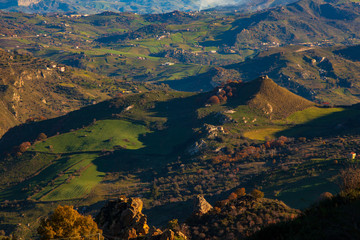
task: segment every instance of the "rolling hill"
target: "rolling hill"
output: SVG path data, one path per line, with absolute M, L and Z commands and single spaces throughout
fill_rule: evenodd
M 328 194 L 327 197 L 323 198 L 318 202 L 304 212 L 301 217 L 290 221 L 272 225 L 263 229 L 249 239 L 253 240 L 274 239 L 322 239 L 326 238 L 343 239 L 357 239 L 359 234 L 355 226 L 359 221 L 359 219 L 355 213 L 359 210 L 359 189 L 353 189 L 351 190 L 343 191 L 339 194 L 334 196 Z
M 251 1 L 246 2 L 234 0 L 226 2 L 220 1 L 192 0 L 172 1 L 166 2 L 155 0 L 138 0 L 134 1 L 124 0 L 110 0 L 104 1 L 88 0 L 84 1 L 74 0 L 22 0 L 16 1 L 2 0 L 0 3 L 0 8 L 10 11 L 37 12 L 37 13 L 52 12 L 67 12 L 72 11 L 85 14 L 96 13 L 107 11 L 123 12 L 150 13 L 159 13 L 170 12 L 175 10 L 186 11 L 194 11 L 203 10 L 215 7 L 218 10 L 224 10 L 223 6 L 231 6 L 231 10 L 238 9 L 236 10 L 246 12 L 287 4 L 291 2 L 286 0 L 272 1 Z
M 348 1 L 337 1 L 329 2 L 318 0 L 313 1 L 307 0 L 302 0 L 288 5 L 254 13 L 238 19 L 232 23 L 232 27 L 228 30 L 213 36 L 213 40 L 201 43 L 206 46 L 221 46 L 223 43 L 234 47 L 239 50 L 254 49 L 259 49 L 263 50 L 271 47 L 282 46 L 290 44 L 323 45 L 332 45 L 337 43 L 348 44 L 354 44 L 358 43 L 359 36 L 357 34 L 359 31 L 359 6 L 356 2 Z
M 176 89 L 190 91 L 210 91 L 213 85 L 205 79 L 214 77 L 213 84 L 221 81 L 219 75 L 227 79 L 233 74 L 235 81 L 240 76 L 233 71 L 227 73 L 211 69 L 212 66 L 230 69 L 232 67 L 241 72 L 241 78 L 245 81 L 249 81 L 260 75 L 268 75 L 278 83 L 289 88 L 294 92 L 311 100 L 333 104 L 356 103 L 358 94 L 356 88 L 357 62 L 335 53 L 337 49 L 326 49 L 327 46 L 343 44 L 347 45 L 358 43 L 358 5 L 351 1 L 327 3 L 320 1 L 302 1 L 285 6 L 264 10 L 249 14 L 221 11 L 215 13 L 211 11 L 199 12 L 174 12 L 162 14 L 153 14 L 139 15 L 128 13 L 116 13 L 110 12 L 82 17 L 67 15 L 44 16 L 16 13 L 0 13 L 4 20 L 0 24 L 0 28 L 4 35 L 0 37 L 0 46 L 7 49 L 23 48 L 38 57 L 46 58 L 59 63 L 100 74 L 134 81 L 165 82 Z M 235 65 L 249 56 L 254 58 L 236 67 Z M 289 47 L 288 44 L 297 44 L 301 47 Z M 196 85 L 191 77 L 195 75 Z M 254 64 L 259 60 L 263 64 Z M 250 75 L 251 69 L 255 69 Z
M 291 47 L 280 48 L 261 53 L 252 59 L 242 63 L 228 66 L 232 69 L 238 70 L 243 80 L 250 80 L 259 72 L 267 74 L 278 83 L 286 87 L 296 93 L 319 103 L 327 102 L 331 104 L 340 105 L 354 104 L 359 101 L 358 96 L 359 88 L 358 86 L 359 62 L 350 60 L 336 53 L 339 51 L 346 51 L 346 47 L 335 48 L 321 48 L 293 46 Z
M 95 211 L 104 199 L 115 198 L 123 194 L 143 197 L 147 214 L 153 215 L 172 206 L 173 210 L 159 218 L 154 218 L 154 225 L 162 224 L 175 215 L 182 220 L 186 217 L 191 199 L 197 194 L 204 194 L 215 200 L 221 198 L 232 189 L 242 186 L 251 189 L 260 184 L 267 196 L 274 196 L 274 192 L 282 190 L 277 196 L 293 207 L 304 207 L 326 188 L 336 192 L 333 182 L 340 165 L 328 164 L 336 159 L 342 162 L 347 151 L 354 150 L 354 145 L 348 144 L 346 148 L 332 148 L 338 141 L 336 136 L 359 132 L 359 125 L 355 120 L 360 116 L 360 111 L 355 108 L 321 108 L 277 85 L 270 79 L 263 77 L 247 83 L 232 82 L 206 93 L 195 94 L 165 90 L 133 94 L 116 98 L 86 107 L 57 118 L 24 124 L 13 128 L 4 135 L 0 141 L 2 156 L 0 163 L 3 178 L 0 182 L 1 216 L 9 222 L 10 226 L 0 225 L 10 231 L 12 224 L 20 220 L 9 206 L 19 201 L 23 202 L 18 212 L 23 212 L 28 216 L 20 221 L 35 221 L 38 215 L 34 213 L 34 205 L 43 209 L 42 214 L 52 210 L 53 202 L 61 201 L 82 206 L 94 205 L 86 211 Z M 312 167 L 318 174 L 311 178 L 318 183 L 309 188 L 307 175 Z M 273 184 L 273 177 L 281 179 L 296 176 L 291 185 L 281 185 L 283 180 Z M 306 204 L 291 196 L 292 191 L 300 191 L 306 200 Z M 223 100 L 220 104 L 208 104 L 213 95 Z M 332 158 L 324 157 L 330 148 L 337 152 Z M 319 136 L 326 138 L 330 145 L 323 146 L 323 141 L 317 141 Z M 313 155 L 309 158 L 307 150 L 316 151 L 318 159 Z M 281 174 L 284 166 L 289 167 L 288 174 Z M 30 230 L 22 229 L 22 233 L 32 234 Z M 264 147 L 264 139 L 274 139 L 268 142 Z M 270 114 L 269 105 L 274 109 Z M 300 140 L 304 136 L 310 140 Z M 274 158 L 280 162 L 273 163 Z
M 247 101 L 247 105 L 251 108 L 257 109 L 262 111 L 272 119 L 283 119 L 296 112 L 304 110 L 315 105 L 313 103 L 307 100 L 292 93 L 286 89 L 279 86 L 269 78 L 266 76 L 253 81 L 248 82 L 240 91 L 239 95 L 245 96 L 243 95 L 249 94 L 251 98 Z
M 141 0 L 133 1 L 123 0 L 125 1 L 112 0 L 102 1 L 88 0 L 84 1 L 74 0 L 21 0 L 16 4 L 10 2 L 12 1 L 5 1 L 1 7 L 9 11 L 16 11 L 44 13 L 45 12 L 76 12 L 86 14 L 92 14 L 106 11 L 127 12 L 147 13 L 152 12 L 161 13 L 176 10 L 180 10 L 184 11 L 189 10 L 198 10 L 199 6 L 198 2 L 190 0 L 185 0 L 178 2 L 172 2 L 150 1 Z
M 358 45 L 351 46 L 347 47 L 343 46 L 331 47 L 319 47 L 295 46 L 290 46 L 275 48 L 262 52 L 252 58 L 240 63 L 223 66 L 224 77 L 219 78 L 218 75 L 213 68 L 204 73 L 179 80 L 165 82 L 171 87 L 178 90 L 196 91 L 207 90 L 211 89 L 211 84 L 225 82 L 230 79 L 235 80 L 250 81 L 258 76 L 258 74 L 267 75 L 278 84 L 290 90 L 295 93 L 320 104 L 324 103 L 334 105 L 345 105 L 354 104 L 359 102 L 359 84 L 358 77 L 360 73 L 360 66 L 356 56 L 357 56 Z
M 101 101 L 110 97 L 111 92 L 101 92 L 101 88 L 96 85 L 102 81 L 95 74 L 88 74 L 84 71 L 73 69 L 69 67 L 45 60 L 32 57 L 30 55 L 15 53 L 10 53 L 0 50 L 0 63 L 2 67 L 0 71 L 1 78 L 0 83 L 0 113 L 1 117 L 0 126 L 0 136 L 12 127 L 28 121 L 33 121 L 42 120 L 62 115 L 96 101 Z
M 212 202 L 222 199 L 238 188 L 261 189 L 267 197 L 280 199 L 291 207 L 304 208 L 310 206 L 324 190 L 334 194 L 340 191 L 336 183 L 339 171 L 350 162 L 348 153 L 360 151 L 359 104 L 359 97 L 358 81 L 359 71 L 358 45 L 343 46 L 359 42 L 359 4 L 350 1 L 332 2 L 302 0 L 287 6 L 261 10 L 251 13 L 235 12 L 236 8 L 228 8 L 222 11 L 182 12 L 177 11 L 163 14 L 105 13 L 86 16 L 74 14 L 51 14 L 47 15 L 0 12 L 0 46 L 9 51 L 1 51 L 0 58 L 0 118 L 6 132 L 0 142 L 0 228 L 24 239 L 32 239 L 40 215 L 46 215 L 57 203 L 74 205 L 84 213 L 95 214 L 104 201 L 124 195 L 144 198 L 144 210 L 153 220 L 152 225 L 165 225 L 169 219 L 177 218 L 181 221 L 187 217 L 193 196 L 203 194 Z M 29 7 L 36 8 L 61 8 L 58 1 L 43 1 Z M 240 210 L 229 206 L 218 224 L 231 221 L 227 214 Z M 88 11 L 97 6 L 110 7 L 106 2 L 81 2 L 88 5 Z M 175 91 L 160 83 L 166 83 L 178 90 L 197 91 L 201 93 Z M 62 5 L 69 10 L 78 10 L 69 5 Z M 201 232 L 194 225 L 194 236 Z M 261 203 L 272 205 L 272 200 L 265 200 Z M 282 204 L 275 203 L 275 208 L 281 208 Z

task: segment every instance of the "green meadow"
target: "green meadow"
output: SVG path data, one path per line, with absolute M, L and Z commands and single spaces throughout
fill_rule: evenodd
M 145 126 L 122 120 L 101 120 L 103 121 L 98 121 L 93 125 L 89 127 L 50 138 L 43 142 L 36 144 L 31 150 L 35 151 L 57 153 L 88 152 L 107 150 L 111 150 L 116 146 L 128 149 L 138 149 L 144 147 L 143 143 L 139 141 L 139 135 L 149 133 Z

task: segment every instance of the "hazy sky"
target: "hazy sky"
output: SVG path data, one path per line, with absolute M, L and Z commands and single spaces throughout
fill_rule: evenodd
M 242 0 L 200 0 L 200 10 L 217 6 L 231 5 L 238 4 L 244 1 Z

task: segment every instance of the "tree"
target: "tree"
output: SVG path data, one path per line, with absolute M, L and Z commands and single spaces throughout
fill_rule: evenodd
M 40 133 L 37 138 L 38 141 L 42 141 L 46 139 L 47 139 L 47 135 L 44 133 Z
M 230 194 L 228 198 L 230 200 L 234 200 L 238 198 L 238 195 L 237 194 L 233 192 L 233 193 Z
M 220 104 L 220 100 L 217 96 L 213 96 L 208 99 L 208 103 L 212 105 Z
M 98 229 L 97 224 L 93 220 L 91 216 L 83 216 L 73 209 L 73 206 L 58 206 L 52 215 L 48 218 L 42 219 L 40 225 L 37 230 L 39 234 L 43 240 L 62 238 L 71 238 L 93 240 L 104 239 L 102 236 L 102 230 Z
M 157 186 L 155 181 L 154 180 L 153 185 L 151 191 L 151 197 L 155 200 L 159 197 L 160 193 L 159 191 L 159 187 Z
M 29 147 L 31 147 L 31 143 L 29 142 L 24 142 L 22 143 L 18 146 L 14 148 L 14 152 L 17 156 L 21 156 L 24 152 L 26 152 Z
M 343 191 L 355 190 L 360 189 L 360 168 L 354 167 L 349 167 L 346 169 L 344 169 L 340 171 L 340 189 Z
M 236 193 L 238 197 L 245 196 L 246 195 L 245 188 L 240 188 L 235 190 L 235 195 Z
M 23 143 L 19 145 L 19 151 L 23 153 L 24 152 L 31 146 L 31 143 L 29 142 L 23 142 Z

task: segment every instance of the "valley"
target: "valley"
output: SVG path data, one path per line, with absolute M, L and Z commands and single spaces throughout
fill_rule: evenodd
M 194 2 L 162 3 L 152 2 L 152 7 L 135 0 L 126 6 L 119 2 L 101 2 L 51 1 L 22 2 L 20 6 L 8 6 L 7 10 L 27 9 L 27 13 L 0 11 L 0 231 L 0 239 L 38 239 L 37 228 L 58 205 L 73 205 L 79 213 L 92 216 L 103 229 L 104 236 L 150 239 L 172 233 L 168 239 L 224 239 L 265 239 L 263 234 L 277 228 L 283 230 L 273 236 L 302 236 L 304 223 L 309 218 L 318 219 L 335 208 L 346 211 L 348 205 L 356 208 L 359 199 L 357 189 L 344 189 L 344 169 L 357 168 L 360 136 L 360 118 L 359 4 L 354 1 L 301 0 L 297 2 L 273 2 L 257 1 L 245 6 L 220 6 L 202 11 L 194 11 Z M 103 206 L 111 207 L 112 201 L 135 212 L 133 218 L 137 227 L 117 231 L 108 227 L 107 210 L 101 210 Z M 193 199 L 206 206 L 213 205 L 205 213 L 193 213 Z M 89 4 L 90 15 L 83 12 L 85 4 Z M 65 10 L 53 12 L 61 3 Z M 324 194 L 329 197 L 327 202 L 320 201 Z

